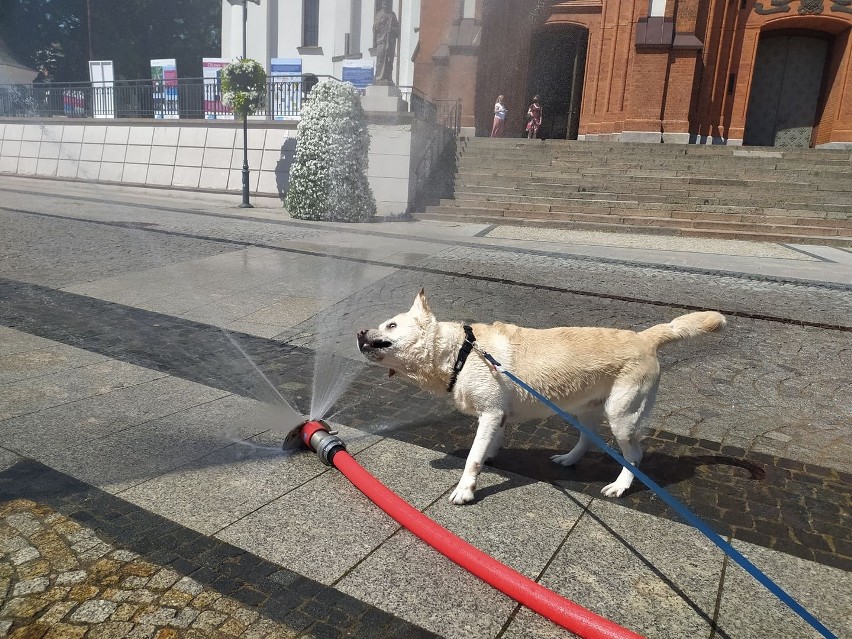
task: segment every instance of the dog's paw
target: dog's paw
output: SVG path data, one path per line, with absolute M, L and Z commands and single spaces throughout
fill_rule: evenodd
M 628 486 L 621 486 L 618 482 L 614 482 L 602 488 L 601 492 L 604 496 L 613 498 L 617 498 L 622 496 L 625 491 L 630 487 Z
M 563 466 L 567 467 L 574 466 L 579 460 L 578 458 L 569 454 L 554 455 L 550 458 L 553 463 Z
M 461 505 L 473 501 L 474 497 L 474 492 L 473 488 L 468 488 L 464 487 L 460 484 L 452 493 L 449 498 L 450 502 L 457 505 Z

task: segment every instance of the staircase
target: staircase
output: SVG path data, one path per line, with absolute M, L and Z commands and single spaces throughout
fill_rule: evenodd
M 459 140 L 453 198 L 428 207 L 418 218 L 544 227 L 847 246 L 852 246 L 852 155 L 850 151 L 721 146 L 647 144 L 510 139 L 464 138 Z

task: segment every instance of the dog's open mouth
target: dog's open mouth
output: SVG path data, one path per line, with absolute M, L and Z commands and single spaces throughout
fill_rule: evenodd
M 370 331 L 360 331 L 357 336 L 357 342 L 359 351 L 366 355 L 371 354 L 376 354 L 376 352 L 393 346 L 392 342 L 380 336 L 374 336 L 370 335 Z
M 370 331 L 364 330 L 357 333 L 357 342 L 359 350 L 367 359 L 376 362 L 381 362 L 384 358 L 383 350 L 393 346 L 392 342 L 380 336 L 376 337 L 371 336 Z M 397 372 L 393 369 L 389 369 L 389 376 L 392 376 Z

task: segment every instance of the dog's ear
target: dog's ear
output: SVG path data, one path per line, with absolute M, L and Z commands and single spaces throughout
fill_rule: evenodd
M 410 312 L 416 315 L 423 316 L 433 316 L 433 314 L 426 299 L 425 290 L 422 287 L 415 299 Z

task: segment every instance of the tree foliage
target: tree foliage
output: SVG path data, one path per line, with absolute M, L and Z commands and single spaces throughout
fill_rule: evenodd
M 318 84 L 312 89 L 301 113 L 295 159 L 290 171 L 290 178 L 285 207 L 293 217 L 303 219 L 351 222 L 367 222 L 376 214 L 376 203 L 365 172 L 368 162 L 370 139 L 365 116 L 358 93 L 351 84 L 330 80 Z
M 87 55 L 86 0 L 0 0 L 0 36 L 20 62 L 37 69 L 46 65 L 54 79 L 83 79 L 87 78 L 86 63 Z
M 72 81 L 88 79 L 87 63 L 89 58 L 87 4 L 91 6 L 93 59 L 114 61 L 116 77 L 120 79 L 143 79 L 150 76 L 150 60 L 158 58 L 176 58 L 179 77 L 201 77 L 201 57 L 215 57 L 220 53 L 221 1 L 210 0 L 0 0 L 0 35 L 15 55 L 24 63 L 37 66 L 40 53 L 53 49 L 61 52 L 52 70 L 55 80 Z

